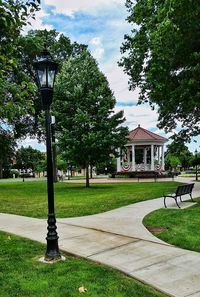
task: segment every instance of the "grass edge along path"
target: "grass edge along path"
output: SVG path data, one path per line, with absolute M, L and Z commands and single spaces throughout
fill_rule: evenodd
M 138 202 L 160 197 L 163 195 L 163 192 L 173 192 L 179 183 L 173 182 L 147 182 L 137 183 L 114 183 L 92 184 L 90 188 L 85 188 L 85 184 L 69 183 L 55 183 L 55 210 L 57 218 L 70 217 L 75 217 L 95 214 L 107 211 Z M 20 183 L 0 183 L 0 212 L 21 215 L 38 218 L 47 218 L 47 187 L 46 182 L 22 182 Z
M 184 249 L 200 252 L 200 237 L 199 224 L 200 202 L 200 198 L 194 200 L 198 203 L 191 207 L 183 209 L 161 209 L 154 211 L 149 214 L 143 219 L 143 223 L 149 231 L 153 233 L 153 235 L 164 241 L 168 243 Z
M 161 297 L 168 296 L 151 287 L 140 282 L 128 276 L 121 272 L 101 264 L 84 259 L 71 256 L 65 254 L 67 260 L 51 264 L 40 263 L 38 260 L 43 254 L 45 249 L 44 245 L 30 240 L 6 233 L 0 231 L 0 240 L 1 244 L 0 255 L 0 296 L 9 297 L 13 297 L 17 296 L 24 297 L 39 297 L 43 296 L 54 297 L 78 297 L 80 294 L 78 289 L 83 286 L 87 288 L 86 297 L 125 297 L 129 296 L 134 297 Z

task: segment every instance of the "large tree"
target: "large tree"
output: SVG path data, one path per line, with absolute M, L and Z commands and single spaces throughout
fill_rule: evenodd
M 18 112 L 12 116 L 9 121 L 12 126 L 15 133 L 16 137 L 20 137 L 21 135 L 34 134 L 39 136 L 43 135 L 43 122 L 39 119 L 42 118 L 42 105 L 40 101 L 40 95 L 35 85 L 36 79 L 33 67 L 33 62 L 37 56 L 39 56 L 46 43 L 53 59 L 57 61 L 61 68 L 63 61 L 66 61 L 70 56 L 77 55 L 86 46 L 75 42 L 71 43 L 70 39 L 62 34 L 60 34 L 55 30 L 30 30 L 26 36 L 19 36 L 15 54 L 15 58 L 18 63 L 17 71 L 12 74 L 11 86 L 24 84 L 23 94 L 24 96 L 28 97 L 31 108 L 28 109 L 28 103 L 24 97 L 23 108 L 24 113 Z M 10 102 L 15 102 L 15 94 L 10 98 L 5 90 L 4 101 L 6 97 Z
M 2 130 L 8 124 L 13 124 L 13 120 L 14 118 L 25 114 L 27 110 L 31 110 L 32 106 L 30 98 L 30 94 L 34 92 L 33 85 L 26 82 L 23 77 L 19 77 L 19 61 L 17 57 L 17 53 L 19 45 L 19 40 L 20 32 L 27 23 L 29 18 L 34 17 L 35 10 L 36 12 L 39 8 L 39 0 L 24 1 L 16 0 L 5 0 L 0 2 L 0 124 Z
M 165 155 L 166 165 L 166 166 L 173 162 L 178 159 L 179 161 L 178 165 L 179 165 L 183 168 L 181 169 L 186 169 L 190 166 L 190 162 L 192 155 L 188 148 L 184 143 L 184 142 L 179 139 L 178 140 L 174 140 L 171 144 L 167 145 L 167 150 Z M 172 159 L 172 162 L 171 161 Z
M 175 128 L 180 122 L 183 129 L 179 132 L 179 136 L 188 140 L 193 136 L 198 135 L 200 131 L 199 118 L 200 120 L 200 38 L 200 9 L 199 0 L 139 0 L 135 1 L 127 0 L 126 5 L 129 11 L 128 22 L 133 25 L 133 29 L 129 35 L 125 35 L 125 41 L 122 47 L 122 52 L 124 55 L 120 63 L 130 78 L 129 82 L 131 91 L 139 86 L 140 92 L 139 103 L 144 102 L 149 102 L 152 107 L 158 106 L 159 116 L 159 127 L 169 131 Z
M 86 168 L 86 186 L 89 186 L 89 174 L 88 169 L 89 165 L 94 166 L 97 161 L 100 162 L 108 160 L 110 154 L 116 154 L 116 148 L 124 145 L 126 141 L 125 136 L 127 133 L 127 128 L 119 126 L 124 122 L 123 112 L 114 113 L 115 99 L 112 92 L 109 87 L 107 79 L 99 69 L 96 62 L 89 52 L 85 50 L 80 56 L 70 59 L 64 64 L 60 74 L 58 75 L 55 88 L 55 99 L 54 108 L 56 116 L 57 129 L 59 130 L 58 138 L 60 146 L 65 153 L 65 158 L 69 161 L 75 162 L 79 166 Z
M 1 150 L 0 171 L 0 178 L 2 175 L 2 166 L 5 166 L 5 162 L 9 162 L 11 156 L 15 145 L 14 139 L 16 131 L 15 124 L 18 123 L 19 127 L 22 125 L 22 117 L 26 120 L 26 112 L 33 113 L 33 106 L 31 98 L 35 92 L 33 84 L 25 80 L 23 76 L 20 75 L 18 53 L 20 32 L 30 19 L 34 16 L 36 11 L 39 10 L 39 6 L 40 0 L 21 1 L 19 0 L 4 0 L 0 2 L 0 134 Z
M 13 18 L 8 22 L 10 14 L 8 13 L 8 19 L 6 24 L 9 24 L 8 29 L 0 28 L 4 42 L 0 45 L 0 96 L 0 137 L 5 140 L 5 134 L 8 128 L 13 131 L 15 139 L 32 135 L 37 135 L 40 139 L 44 137 L 44 121 L 40 96 L 35 84 L 35 74 L 33 68 L 33 61 L 41 52 L 46 43 L 53 59 L 57 61 L 61 67 L 63 62 L 67 60 L 71 56 L 76 56 L 87 46 L 74 42 L 72 43 L 69 38 L 61 34 L 55 30 L 45 31 L 47 30 L 30 30 L 26 36 L 20 35 L 20 29 L 26 24 L 25 16 L 33 16 L 34 12 L 39 7 L 33 3 L 38 1 L 33 1 L 22 5 L 21 1 L 9 1 L 9 4 L 5 5 L 5 13 L 9 12 L 9 8 L 13 10 Z M 23 21 L 17 13 L 21 14 Z
M 35 149 L 30 146 L 26 148 L 22 146 L 16 153 L 16 161 L 15 168 L 29 170 L 33 171 L 31 172 L 33 173 L 38 172 L 38 166 L 39 168 L 45 159 L 45 154 L 40 151 L 36 149 Z

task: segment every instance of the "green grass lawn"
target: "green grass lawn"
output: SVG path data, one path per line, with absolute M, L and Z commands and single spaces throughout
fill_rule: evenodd
M 103 212 L 133 203 L 159 197 L 163 195 L 163 192 L 173 192 L 177 186 L 177 182 L 173 182 L 131 183 L 118 183 L 92 184 L 90 188 L 85 188 L 85 184 L 72 184 L 63 182 L 63 183 L 55 183 L 55 209 L 57 217 L 70 217 L 88 215 Z M 9 213 L 33 217 L 42 218 L 47 218 L 47 189 L 46 182 L 27 182 L 3 183 L 0 183 L 0 212 Z
M 163 209 L 157 210 L 151 213 L 145 217 L 143 222 L 148 229 L 161 228 L 160 232 L 151 232 L 156 236 L 164 241 L 182 248 L 195 251 L 200 252 L 200 233 L 199 229 L 200 215 L 200 199 L 195 199 L 198 203 L 198 204 L 186 209 Z
M 69 256 L 66 256 L 66 261 L 58 262 L 54 264 L 45 264 L 38 261 L 43 254 L 45 249 L 44 245 L 12 235 L 0 232 L 0 240 L 1 244 L 0 255 L 0 296 L 5 297 L 67 297 L 74 297 L 82 295 L 78 292 L 79 287 L 84 286 L 88 290 L 84 295 L 88 297 L 162 297 L 167 296 L 150 287 L 139 282 L 127 276 L 122 273 L 98 263 L 94 263 L 86 260 Z

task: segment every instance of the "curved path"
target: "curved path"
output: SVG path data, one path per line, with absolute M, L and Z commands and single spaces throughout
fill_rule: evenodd
M 106 264 L 118 269 L 172 296 L 181 297 L 191 296 L 195 297 L 200 296 L 200 254 L 195 252 L 185 250 L 169 245 L 153 236 L 143 225 L 142 221 L 145 215 L 155 210 L 163 207 L 163 199 L 159 198 L 153 200 L 145 201 L 96 215 L 76 218 L 60 219 L 57 220 L 58 232 L 60 237 L 59 242 L 60 248 L 64 251 Z M 46 225 L 46 220 L 37 219 L 7 214 L 0 214 L 0 230 L 12 233 L 45 243 Z M 200 183 L 196 183 L 193 196 L 196 197 L 200 196 Z M 189 207 L 192 203 L 184 202 L 181 207 Z M 169 200 L 168 205 L 175 207 L 174 201 Z M 184 181 L 191 182 L 188 180 L 184 179 Z

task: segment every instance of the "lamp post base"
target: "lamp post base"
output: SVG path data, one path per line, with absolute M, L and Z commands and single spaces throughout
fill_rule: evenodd
M 48 264 L 52 264 L 56 263 L 60 261 L 65 261 L 66 259 L 66 257 L 62 256 L 60 257 L 62 258 L 51 260 L 46 260 L 44 256 L 40 258 L 39 257 L 39 262 Z
M 50 247 L 48 247 L 49 243 L 48 245 L 48 240 L 47 242 L 47 250 L 44 258 L 46 262 L 47 261 L 61 260 L 59 259 L 61 259 L 61 255 L 58 248 L 58 243 L 57 241 L 57 246 L 54 245 L 54 244 Z
M 56 260 L 61 259 L 61 255 L 59 251 L 58 242 L 58 237 L 56 229 L 57 229 L 56 224 L 55 214 L 49 214 L 47 224 L 48 222 L 48 228 L 47 226 L 48 231 L 46 239 L 47 241 L 47 248 L 45 256 L 45 260 L 48 261 Z

